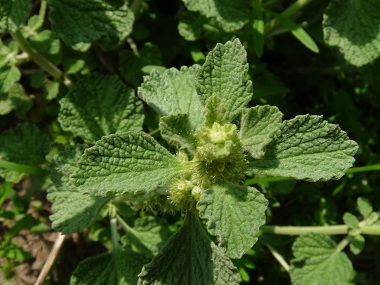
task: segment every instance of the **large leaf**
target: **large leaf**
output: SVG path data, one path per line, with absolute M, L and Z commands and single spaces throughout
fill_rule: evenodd
M 53 204 L 52 207 L 54 214 L 50 216 L 52 223 L 52 228 L 65 234 L 69 234 L 80 231 L 84 228 L 89 226 L 96 221 L 99 211 L 112 197 L 95 197 L 77 192 L 76 190 L 70 182 L 69 177 L 71 173 L 78 169 L 77 162 L 84 150 L 83 145 L 70 146 L 72 145 L 67 145 L 55 155 L 49 166 L 51 173 L 51 178 L 54 184 L 48 190 L 47 199 Z
M 251 99 L 252 95 L 252 82 L 246 79 L 246 72 L 248 71 L 247 56 L 246 51 L 238 39 L 223 44 L 217 44 L 215 48 L 206 56 L 206 61 L 198 73 L 198 79 L 197 90 L 201 98 L 205 101 L 212 96 L 217 96 L 223 100 L 225 108 L 228 112 L 226 116 L 228 117 L 229 121 L 232 121 L 248 103 Z
M 353 156 L 356 152 L 358 148 L 357 144 L 353 141 L 348 139 L 347 134 L 340 129 L 338 125 L 330 124 L 326 121 L 324 121 L 322 116 L 302 115 L 304 116 L 298 116 L 291 120 L 284 121 L 279 132 L 267 147 L 265 155 L 262 159 L 250 161 L 251 169 L 255 172 L 270 176 L 277 176 L 288 177 L 313 181 L 338 179 L 344 175 L 348 168 L 352 166 L 354 160 Z
M 32 0 L 0 0 L 0 32 L 13 31 L 19 28 L 19 26 L 25 23 L 27 19 L 32 8 Z
M 180 162 L 170 153 L 165 148 L 161 146 L 151 137 L 145 134 L 115 134 L 113 135 L 105 136 L 92 147 L 86 150 L 84 154 L 79 161 L 79 170 L 74 173 L 71 177 L 76 185 L 78 190 L 83 193 L 88 193 L 101 196 L 124 194 L 124 193 L 135 194 L 149 193 L 159 187 L 163 186 L 182 171 Z
M 231 285 L 240 283 L 240 277 L 230 259 L 224 255 L 223 251 L 215 245 L 204 230 L 197 216 L 192 214 L 188 213 L 182 227 L 168 242 L 158 255 L 149 264 L 145 265 L 139 276 L 139 285 L 146 285 L 150 284 L 155 285 L 199 285 L 210 284 Z
M 49 138 L 46 134 L 41 131 L 34 125 L 27 123 L 19 125 L 13 129 L 8 130 L 2 133 L 0 137 L 0 158 L 11 162 L 25 165 L 34 166 L 41 164 L 45 160 L 45 156 L 48 152 L 50 143 Z M 23 176 L 23 173 L 13 170 L 4 169 L 0 168 L 0 176 L 4 178 L 9 182 L 18 183 Z
M 280 127 L 282 122 L 282 114 L 277 107 L 267 106 L 258 106 L 252 108 L 243 110 L 242 115 L 239 135 L 244 149 L 250 153 L 252 157 L 257 159 L 262 157 L 265 152 L 265 147 L 269 144 Z
M 199 69 L 199 65 L 193 65 L 191 68 L 183 67 L 179 70 L 172 68 L 165 71 L 162 75 L 154 71 L 150 76 L 144 76 L 144 82 L 138 90 L 138 95 L 154 109 L 161 116 L 173 115 L 178 113 L 189 114 L 190 121 L 193 127 L 195 127 L 201 124 L 203 120 L 204 107 L 196 91 L 195 82 L 196 73 Z
M 105 1 L 99 0 L 49 0 L 48 3 L 51 10 L 50 17 L 52 24 L 52 29 L 68 44 L 72 46 L 79 44 L 90 44 L 95 41 L 104 38 L 112 44 L 116 44 L 124 39 L 130 34 L 134 20 L 134 15 L 129 9 L 126 2 L 121 0 L 109 0 Z
M 337 0 L 331 0 L 325 11 L 323 23 L 324 37 L 326 42 L 331 46 L 337 46 L 348 62 L 356 66 L 362 66 L 370 63 L 380 55 L 380 16 L 380 2 L 377 0 L 357 0 L 353 1 Z
M 98 256 L 88 258 L 82 261 L 74 272 L 70 281 L 70 285 L 89 285 L 87 284 L 96 285 L 112 284 L 125 285 L 135 285 L 137 281 L 139 273 L 144 263 L 148 260 L 144 255 L 138 254 L 126 249 L 118 249 L 110 253 L 104 253 Z
M 143 121 L 142 104 L 134 95 L 134 91 L 128 88 L 115 76 L 109 76 L 93 75 L 88 78 L 79 81 L 69 92 L 66 97 L 60 100 L 61 108 L 58 119 L 63 129 L 72 132 L 77 136 L 81 137 L 86 141 L 93 143 L 105 135 L 122 132 L 134 132 L 141 131 Z
M 349 282 L 352 278 L 354 273 L 352 265 L 346 254 L 338 251 L 336 243 L 327 235 L 313 234 L 307 234 L 309 235 L 300 236 L 295 242 L 292 247 L 295 258 L 291 261 L 290 277 L 291 275 L 292 284 L 299 285 L 307 284 L 310 285 L 318 285 L 322 284 L 326 285 L 349 284 Z
M 241 186 L 233 184 L 227 184 L 223 185 L 217 185 L 206 191 L 202 194 L 197 206 L 201 218 L 206 220 L 207 228 L 209 233 L 217 237 L 219 245 L 226 249 L 226 254 L 232 258 L 241 258 L 243 254 L 247 252 L 256 242 L 258 238 L 259 227 L 265 223 L 265 212 L 268 203 L 265 197 L 256 189 L 251 187 Z
M 242 28 L 248 20 L 249 16 L 250 6 L 250 1 L 240 0 L 231 1 L 227 0 L 182 0 L 190 11 L 197 11 L 206 17 L 211 18 L 215 18 L 218 22 L 223 28 L 227 32 L 231 32 Z

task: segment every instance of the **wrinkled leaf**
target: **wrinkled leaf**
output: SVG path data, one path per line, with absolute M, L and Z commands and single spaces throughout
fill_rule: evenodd
M 262 159 L 250 161 L 251 171 L 270 176 L 277 176 L 314 181 L 336 179 L 341 178 L 352 165 L 354 161 L 353 155 L 355 154 L 358 148 L 357 144 L 348 138 L 347 134 L 336 125 L 323 120 L 322 116 L 307 115 L 303 115 L 287 121 L 284 121 L 278 133 L 270 144 L 267 146 L 265 155 Z
M 103 76 L 96 74 L 79 81 L 60 102 L 61 108 L 58 119 L 61 125 L 64 130 L 73 132 L 76 136 L 80 136 L 86 141 L 93 143 L 105 135 L 123 132 L 136 132 L 142 130 L 143 117 L 142 104 L 134 95 L 133 90 L 128 88 L 115 76 Z
M 259 229 L 265 222 L 265 212 L 268 203 L 265 197 L 255 188 L 231 184 L 217 185 L 207 190 L 202 194 L 197 206 L 200 217 L 206 221 L 207 229 L 209 233 L 217 237 L 218 245 L 226 249 L 226 253 L 229 257 L 238 259 L 252 247 L 257 242 Z
M 25 23 L 27 19 L 32 8 L 32 0 L 0 0 L 0 32 L 13 31 L 17 30 L 21 25 Z

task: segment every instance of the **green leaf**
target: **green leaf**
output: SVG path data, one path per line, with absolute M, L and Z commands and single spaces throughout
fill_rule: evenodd
M 178 149 L 187 149 L 190 153 L 194 153 L 195 149 L 195 140 L 192 134 L 194 130 L 193 129 L 189 120 L 189 114 L 177 114 L 173 115 L 161 117 L 159 125 L 162 137 L 170 144 Z
M 346 225 L 350 228 L 353 229 L 358 229 L 359 227 L 359 221 L 357 217 L 350 213 L 346 212 L 343 216 L 343 220 Z
M 25 23 L 29 15 L 32 8 L 32 0 L 0 0 L 0 32 L 6 32 L 8 31 L 12 32 L 18 29 L 21 25 Z
M 228 113 L 224 105 L 224 101 L 217 96 L 211 96 L 206 100 L 205 113 L 205 125 L 209 127 L 213 127 L 211 126 L 216 122 L 220 124 L 221 125 L 223 125 L 229 122 Z
M 366 198 L 360 197 L 357 199 L 357 203 L 358 209 L 360 213 L 363 217 L 365 219 L 372 213 L 373 209 L 372 205 L 370 203 Z
M 267 146 L 265 155 L 263 159 L 250 161 L 250 165 L 253 172 L 258 172 L 265 175 L 287 177 L 312 181 L 324 181 L 341 178 L 352 165 L 354 161 L 353 155 L 355 154 L 358 148 L 357 144 L 353 141 L 348 139 L 347 134 L 336 125 L 323 120 L 323 116 L 303 115 L 287 121 L 284 121 L 278 133 L 270 144 Z
M 327 7 L 323 16 L 323 30 L 326 43 L 331 46 L 337 46 L 344 57 L 350 64 L 357 66 L 362 66 L 368 64 L 380 56 L 380 19 L 378 16 L 380 13 L 380 2 L 376 0 L 358 0 L 354 1 L 332 0 Z
M 143 267 L 138 284 L 141 285 L 146 285 L 150 284 L 155 285 L 198 285 L 211 284 L 230 285 L 237 284 L 241 281 L 239 274 L 229 258 L 225 256 L 220 248 L 215 245 L 205 232 L 197 216 L 187 213 L 185 221 L 181 228 L 168 242 L 158 255 L 148 264 Z
M 160 251 L 164 244 L 169 238 L 171 234 L 168 223 L 165 219 L 158 219 L 150 216 L 146 216 L 135 220 L 133 228 L 127 225 L 127 229 L 126 242 L 131 245 L 131 249 L 134 251 L 139 252 L 147 256 L 151 256 L 156 255 Z
M 271 106 L 258 106 L 248 109 L 243 109 L 241 120 L 240 130 L 239 134 L 244 150 L 248 151 L 254 159 L 258 159 L 263 157 L 265 153 L 265 148 L 272 140 L 274 136 L 280 128 L 282 121 L 282 114 L 277 107 Z
M 140 254 L 138 254 L 126 249 L 120 250 L 109 253 L 104 253 L 95 257 L 88 258 L 82 261 L 74 272 L 70 281 L 70 285 L 89 285 L 87 284 L 96 285 L 112 284 L 125 285 L 135 285 L 137 281 L 139 273 L 144 263 L 147 262 L 147 257 Z
M 127 88 L 117 76 L 103 76 L 96 74 L 84 79 L 80 80 L 69 92 L 66 97 L 60 100 L 61 108 L 58 119 L 63 129 L 72 132 L 77 136 L 83 137 L 85 141 L 93 143 L 105 135 L 123 132 L 136 132 L 142 130 L 143 117 L 142 106 L 141 102 L 137 100 L 132 89 Z
M 293 35 L 305 46 L 312 51 L 318 54 L 319 50 L 319 49 L 315 42 L 304 29 L 289 19 L 280 14 L 279 14 L 271 12 L 269 13 L 274 16 L 277 20 L 277 21 L 290 30 Z
M 54 214 L 49 217 L 52 222 L 52 228 L 65 234 L 69 234 L 80 231 L 84 228 L 89 226 L 96 221 L 98 214 L 101 209 L 112 197 L 95 197 L 77 192 L 76 190 L 70 182 L 69 175 L 78 169 L 77 162 L 85 149 L 82 145 L 67 145 L 55 155 L 49 166 L 51 173 L 51 179 L 55 185 L 48 188 L 47 199 L 53 204 L 52 207 Z
M 350 250 L 353 254 L 357 255 L 363 250 L 365 243 L 365 238 L 361 235 L 358 235 L 354 236 L 350 243 Z
M 189 114 L 189 118 L 191 123 L 194 128 L 202 123 L 203 119 L 204 107 L 195 89 L 195 79 L 196 73 L 199 69 L 199 65 L 193 65 L 191 68 L 183 67 L 179 70 L 172 68 L 165 71 L 163 75 L 157 72 L 153 72 L 150 76 L 144 76 L 144 82 L 138 90 L 138 95 L 161 116 L 166 116 L 180 113 L 183 114 Z
M 257 241 L 258 237 L 259 227 L 265 223 L 265 212 L 268 202 L 264 196 L 256 189 L 251 187 L 241 186 L 233 184 L 226 184 L 224 185 L 217 185 L 206 191 L 202 194 L 197 206 L 201 218 L 207 221 L 207 229 L 209 233 L 217 237 L 219 246 L 226 248 L 226 253 L 229 257 L 237 259 L 241 258 Z
M 65 234 L 69 234 L 80 231 L 84 228 L 89 226 L 95 222 L 99 212 L 104 205 L 112 199 L 112 196 L 104 197 L 96 197 L 76 192 L 75 189 L 49 187 L 48 192 L 47 199 L 53 204 L 52 207 L 54 214 L 49 217 L 52 222 L 52 228 Z
M 0 158 L 15 163 L 33 166 L 40 165 L 45 159 L 45 155 L 48 154 L 50 141 L 48 136 L 37 128 L 36 126 L 28 123 L 24 123 L 12 129 L 3 132 L 0 138 Z M 23 178 L 23 173 L 17 171 L 0 168 L 0 176 L 10 182 L 17 183 Z
M 297 238 L 292 248 L 295 257 L 291 262 L 290 275 L 293 284 L 323 285 L 349 284 L 349 281 L 352 279 L 354 272 L 352 265 L 345 253 L 341 252 L 337 252 L 336 244 L 328 235 L 312 234 L 307 234 Z M 323 280 L 320 279 L 323 275 Z
M 4 115 L 9 113 L 13 110 L 15 110 L 16 115 L 20 117 L 24 116 L 26 111 L 28 111 L 33 104 L 33 99 L 26 94 L 24 89 L 21 84 L 16 83 L 9 89 L 8 94 L 3 93 L 2 95 L 0 92 L 0 115 Z
M 59 39 L 52 31 L 48 30 L 45 30 L 33 36 L 30 39 L 30 45 L 54 64 L 56 65 L 60 63 L 62 58 L 61 49 L 61 43 Z
M 231 41 L 223 45 L 219 44 L 207 55 L 205 64 L 200 69 L 197 76 L 198 79 L 197 90 L 203 101 L 212 96 L 217 96 L 223 100 L 226 110 L 228 111 L 227 116 L 230 122 L 239 115 L 241 111 L 248 103 L 251 99 L 252 95 L 252 82 L 246 79 L 246 74 L 248 70 L 248 65 L 246 59 L 247 55 L 244 48 L 238 39 Z
M 126 1 L 116 0 L 110 0 L 106 1 L 98 0 L 49 0 L 48 3 L 51 10 L 50 17 L 53 31 L 57 33 L 67 44 L 73 46 L 85 44 L 86 48 L 95 41 L 102 39 L 101 43 L 110 49 L 126 38 L 131 33 L 134 20 L 134 16 L 128 7 Z
M 191 11 L 185 11 L 181 16 L 178 26 L 178 31 L 179 33 L 185 40 L 190 41 L 194 41 L 198 40 L 201 36 L 203 29 L 204 24 L 208 22 L 207 18 L 197 13 L 189 12 Z
M 250 1 L 240 0 L 231 1 L 225 0 L 182 0 L 190 11 L 198 11 L 203 15 L 208 18 L 215 18 L 218 22 L 223 28 L 226 32 L 230 32 L 238 30 L 242 28 L 248 20 L 249 16 L 250 6 Z
M 10 90 L 14 83 L 18 82 L 19 81 L 21 77 L 21 73 L 19 69 L 15 66 L 11 65 L 13 66 L 7 66 L 0 69 L 0 93 L 6 93 Z
M 163 147 L 156 142 L 153 138 L 145 134 L 115 134 L 113 135 L 105 136 L 92 147 L 86 150 L 84 154 L 79 161 L 79 170 L 71 176 L 80 192 L 85 193 L 89 193 L 96 196 L 118 195 L 126 193 L 135 194 L 148 193 L 158 188 L 163 186 L 182 171 L 182 167 L 179 161 Z

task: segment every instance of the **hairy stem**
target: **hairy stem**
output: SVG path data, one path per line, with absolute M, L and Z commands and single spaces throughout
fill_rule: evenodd
M 21 30 L 17 30 L 13 32 L 10 33 L 13 38 L 17 43 L 23 52 L 27 53 L 29 56 L 29 58 L 44 70 L 56 79 L 60 79 L 62 76 L 62 71 L 44 57 L 38 52 L 32 48 L 28 42 L 24 37 L 20 31 Z
M 308 233 L 318 233 L 322 234 L 333 235 L 348 234 L 350 229 L 347 225 L 320 226 L 304 226 L 306 227 L 298 226 L 277 226 L 265 225 L 259 228 L 265 233 L 284 235 L 300 235 Z M 359 226 L 360 233 L 368 235 L 380 235 L 380 226 L 369 226 Z

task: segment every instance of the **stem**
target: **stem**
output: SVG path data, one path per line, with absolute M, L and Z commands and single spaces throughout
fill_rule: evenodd
M 49 173 L 48 171 L 40 168 L 11 162 L 4 160 L 0 159 L 0 168 L 4 168 L 9 170 L 16 171 L 22 173 L 24 173 L 36 175 L 45 175 Z
M 361 172 L 372 171 L 379 171 L 380 169 L 380 164 L 374 164 L 376 165 L 372 165 L 357 167 L 353 167 L 349 169 L 348 169 L 346 173 L 349 174 Z
M 287 18 L 290 19 L 294 20 L 301 9 L 302 9 L 311 2 L 313 1 L 311 0 L 298 0 L 281 13 L 282 16 Z M 273 18 L 272 20 L 268 22 L 265 26 L 265 34 L 267 35 L 276 28 L 280 25 L 280 24 L 276 18 Z
M 282 255 L 277 252 L 269 243 L 263 242 L 262 242 L 269 250 L 271 253 L 275 258 L 288 273 L 290 269 L 290 268 L 289 264 L 286 262 Z
M 37 280 L 34 285 L 39 285 L 43 284 L 44 280 L 49 272 L 51 267 L 55 260 L 64 241 L 65 236 L 60 233 L 58 233 L 58 237 L 56 239 L 53 247 L 39 275 Z
M 118 240 L 117 224 L 117 220 L 116 218 L 112 218 L 110 219 L 111 235 L 113 252 L 119 249 L 120 246 Z
M 298 226 L 277 226 L 265 225 L 260 228 L 265 233 L 284 235 L 300 235 L 308 233 L 318 233 L 322 234 L 333 235 L 348 234 L 350 229 L 347 225 L 322 226 L 304 226 L 306 227 Z M 368 235 L 380 235 L 380 226 L 363 226 L 359 226 L 360 233 Z
M 10 33 L 13 38 L 17 43 L 23 52 L 27 53 L 29 56 L 29 58 L 44 70 L 56 79 L 60 79 L 62 76 L 62 71 L 31 47 L 27 40 L 24 37 L 20 31 L 21 30 L 17 30 L 14 32 L 10 32 Z
M 43 21 L 45 18 L 47 6 L 47 0 L 41 0 L 40 8 L 39 12 L 39 16 Z

